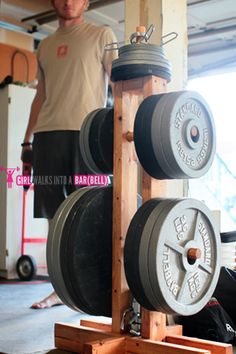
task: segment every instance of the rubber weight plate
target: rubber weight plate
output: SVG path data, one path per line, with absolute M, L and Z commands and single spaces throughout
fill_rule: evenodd
M 144 288 L 141 281 L 141 277 L 139 263 L 140 242 L 143 228 L 150 213 L 157 204 L 159 200 L 153 199 L 143 204 L 138 210 L 133 217 L 128 229 L 125 243 L 124 252 L 124 266 L 127 282 L 131 290 L 132 294 L 135 298 L 142 306 L 151 311 L 154 311 L 155 309 L 146 296 Z
M 91 154 L 91 152 L 89 144 L 89 140 L 90 128 L 92 124 L 93 120 L 97 113 L 98 113 L 103 109 L 96 109 L 88 114 L 84 120 L 82 126 L 81 125 L 79 144 L 82 157 L 87 167 L 91 172 L 100 174 L 103 171 L 100 171 L 93 158 Z
M 108 108 L 104 108 L 95 115 L 90 128 L 89 135 L 89 146 L 92 157 L 101 172 L 107 174 L 113 174 L 113 148 L 114 116 L 114 109 Z
M 135 148 L 140 162 L 142 166 L 148 174 L 155 178 L 162 179 L 168 179 L 169 177 L 162 169 L 156 158 L 156 156 L 153 147 L 151 134 L 152 120 L 153 113 L 156 106 L 163 95 L 164 94 L 148 96 L 140 105 L 136 114 L 134 125 L 134 138 Z M 160 135 L 155 137 L 158 139 L 161 139 Z
M 46 252 L 47 260 L 48 274 L 49 272 L 50 279 L 53 285 L 54 289 L 57 288 L 56 292 L 63 302 L 65 303 L 64 293 L 59 291 L 61 287 L 58 288 L 58 284 L 61 284 L 61 278 L 62 280 L 61 273 L 59 256 L 60 242 L 60 237 L 57 230 L 58 226 L 62 221 L 62 217 L 61 217 L 66 205 L 71 198 L 77 198 L 78 193 L 83 189 L 76 191 L 70 195 L 70 197 L 65 200 L 59 207 L 56 212 L 51 222 L 50 222 L 48 235 Z M 62 284 L 62 288 L 63 286 L 65 284 Z
M 53 286 L 57 294 L 63 302 L 70 308 L 75 309 L 76 306 L 71 299 L 68 293 L 67 288 L 64 281 L 62 273 L 60 257 L 61 241 L 61 235 L 67 218 L 71 208 L 76 202 L 89 188 L 82 188 L 72 193 L 68 198 L 67 197 L 59 207 L 52 220 L 50 224 L 47 243 L 47 264 L 49 276 Z M 77 310 L 81 310 L 78 307 Z
M 152 125 L 151 129 L 152 143 L 156 158 L 164 172 L 172 178 L 198 178 L 204 175 L 208 171 L 212 164 L 215 153 L 216 145 L 216 138 L 214 121 L 212 114 L 208 105 L 201 95 L 192 91 L 181 91 L 164 95 L 158 102 L 152 116 Z
M 174 175 L 175 176 L 177 176 L 174 178 L 178 178 L 176 170 L 172 166 L 165 158 L 164 155 L 165 145 L 166 147 L 165 139 L 163 143 L 163 141 L 162 136 L 163 132 L 161 124 L 161 119 L 157 119 L 156 122 L 155 129 L 154 133 L 152 130 L 153 126 L 153 116 L 151 119 L 151 128 L 150 126 L 151 134 L 151 143 L 156 161 L 161 164 L 159 168 L 164 168 L 166 173 L 167 179 L 172 179 Z M 170 93 L 166 94 L 163 94 L 161 99 L 158 102 L 158 117 L 162 117 L 163 111 L 165 110 L 165 106 L 167 105 L 170 98 L 175 93 Z M 157 174 L 152 177 L 154 177 L 160 179 L 158 174 L 157 176 Z M 158 144 L 158 157 L 156 151 L 157 147 L 156 147 Z M 156 114 L 155 106 L 153 113 L 154 116 L 154 110 Z M 159 140 L 158 142 L 156 141 Z
M 95 188 L 88 188 L 84 194 L 76 201 L 72 204 L 70 209 L 66 216 L 65 221 L 63 227 L 60 231 L 61 237 L 61 246 L 59 251 L 60 255 L 60 265 L 62 273 L 63 281 L 65 285 L 66 289 L 66 294 L 68 295 L 68 299 L 73 305 L 72 309 L 82 311 L 87 313 L 91 313 L 92 309 L 84 300 L 82 296 L 79 291 L 75 292 L 74 290 L 73 277 L 72 275 L 73 269 L 69 268 L 68 263 L 70 261 L 70 257 L 68 255 L 70 251 L 70 247 L 67 246 L 70 245 L 73 233 L 72 228 L 75 218 L 78 218 L 80 214 L 83 210 L 87 199 L 92 197 L 96 191 L 97 187 Z
M 129 65 L 122 65 L 118 67 L 114 67 L 112 70 L 111 77 L 111 81 L 115 82 L 118 81 L 128 80 L 152 75 L 155 76 L 162 78 L 168 81 L 169 83 L 171 80 L 171 73 L 168 69 L 163 69 L 161 66 L 149 64 L 131 64 Z
M 193 199 L 184 199 L 177 202 L 173 200 L 173 205 L 169 204 L 165 206 L 162 213 L 158 215 L 155 221 L 151 235 L 147 254 L 143 255 L 148 258 L 148 267 L 150 282 L 153 290 L 156 296 L 156 302 L 160 304 L 164 308 L 166 313 L 185 315 L 192 315 L 200 311 L 206 304 L 212 296 L 218 280 L 220 268 L 220 236 L 210 211 L 203 203 Z
M 87 166 L 93 173 L 98 174 L 104 173 L 109 174 L 113 174 L 113 136 L 114 114 L 114 110 L 111 108 L 103 108 L 94 111 L 89 114 L 84 121 L 81 128 L 81 132 L 80 147 L 82 156 Z
M 111 174 L 113 174 L 113 156 L 114 134 L 114 109 L 112 108 L 107 113 L 99 128 L 99 140 L 100 144 L 101 158 L 104 164 L 104 170 L 103 168 L 104 173 Z
M 63 277 L 67 290 L 76 306 L 76 309 L 79 308 L 83 311 L 92 315 L 98 315 L 111 316 L 111 289 L 112 269 L 111 265 L 112 259 L 111 255 L 112 243 L 112 187 L 105 188 L 94 188 L 88 191 L 74 206 L 71 210 L 62 233 L 60 256 Z
M 169 209 L 170 203 L 173 207 L 174 200 L 167 199 L 163 200 L 160 200 L 153 209 L 149 215 L 143 228 L 141 237 L 140 242 L 140 251 L 138 256 L 140 275 L 142 286 L 149 301 L 153 306 L 155 310 L 162 312 L 166 312 L 162 302 L 156 296 L 155 291 L 152 287 L 149 274 L 149 266 L 148 253 L 150 240 L 153 229 L 153 225 L 156 219 L 162 215 L 164 210 L 168 207 Z
M 112 285 L 111 280 L 112 275 L 111 271 L 112 251 L 112 187 L 105 188 L 91 188 L 74 204 L 68 216 L 62 233 L 60 255 L 62 272 L 64 281 L 71 300 L 75 305 L 74 309 L 79 309 L 91 315 L 98 315 L 111 316 L 111 299 Z M 138 194 L 137 201 L 137 205 L 140 205 L 141 199 Z M 69 258 L 68 254 L 72 255 Z
M 147 224 L 149 220 L 156 219 L 156 213 L 158 209 L 161 212 L 165 204 L 170 203 L 170 200 L 157 198 L 150 200 L 143 204 L 141 208 L 136 212 L 129 226 L 126 238 L 124 252 L 124 264 L 127 281 L 131 291 L 136 300 L 145 308 L 151 311 L 157 310 L 164 312 L 164 310 L 160 304 L 156 305 L 156 300 L 152 290 L 148 272 L 148 259 L 143 257 L 145 253 L 147 253 L 148 246 L 151 230 L 152 232 L 152 224 L 150 230 L 147 229 L 151 223 Z

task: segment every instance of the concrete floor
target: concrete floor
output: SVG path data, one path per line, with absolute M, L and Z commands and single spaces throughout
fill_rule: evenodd
M 30 309 L 31 304 L 49 294 L 52 290 L 51 284 L 47 282 L 42 282 L 34 284 L 30 281 L 29 283 L 5 284 L 0 284 L 0 353 L 18 354 L 45 353 L 55 348 L 54 345 L 54 325 L 56 322 L 79 323 L 81 317 L 87 317 L 86 315 L 76 312 L 64 305 L 54 307 L 49 309 L 39 310 Z
M 55 349 L 54 342 L 54 323 L 59 322 L 72 323 L 79 324 L 81 318 L 88 318 L 87 315 L 74 311 L 64 305 L 42 310 L 36 310 L 30 309 L 30 305 L 34 302 L 48 295 L 52 290 L 51 284 L 47 282 L 20 282 L 14 283 L 10 282 L 6 284 L 0 283 L 0 354 L 4 353 L 11 354 L 44 354 L 48 353 L 53 354 L 65 354 L 66 352 Z M 236 354 L 236 348 L 233 352 Z

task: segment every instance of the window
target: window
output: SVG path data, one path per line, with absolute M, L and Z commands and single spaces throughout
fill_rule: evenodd
M 199 92 L 205 99 L 208 103 L 212 111 L 216 128 L 216 142 L 217 140 L 216 155 L 212 167 L 206 175 L 197 180 L 189 180 L 189 196 L 194 198 L 203 200 L 209 208 L 221 211 L 221 232 L 236 230 L 236 97 L 235 93 L 236 77 L 236 72 L 233 72 L 214 76 L 203 77 L 189 81 L 188 90 L 193 90 Z

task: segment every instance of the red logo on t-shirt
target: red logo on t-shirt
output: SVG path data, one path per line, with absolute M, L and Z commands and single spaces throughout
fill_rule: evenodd
M 60 45 L 57 49 L 57 57 L 60 58 L 65 57 L 67 55 L 68 49 L 68 45 L 66 44 L 62 44 L 64 45 Z

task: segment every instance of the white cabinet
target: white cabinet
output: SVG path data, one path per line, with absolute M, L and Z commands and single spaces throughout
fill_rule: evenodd
M 22 214 L 23 192 L 22 187 L 16 185 L 16 176 L 22 173 L 22 163 L 20 159 L 21 149 L 21 143 L 26 129 L 32 100 L 35 94 L 35 90 L 14 85 L 10 85 L 0 90 L 0 276 L 7 278 L 14 278 L 16 275 L 15 270 L 16 262 L 20 255 L 21 249 L 22 219 Z M 47 237 L 47 221 L 43 219 L 33 219 L 33 193 L 29 190 L 27 197 L 26 222 L 26 229 L 27 237 Z M 46 264 L 45 253 L 46 244 L 30 244 L 25 246 L 25 253 L 36 253 L 31 255 L 35 257 L 38 262 Z M 7 184 L 7 169 L 12 168 L 12 183 Z

